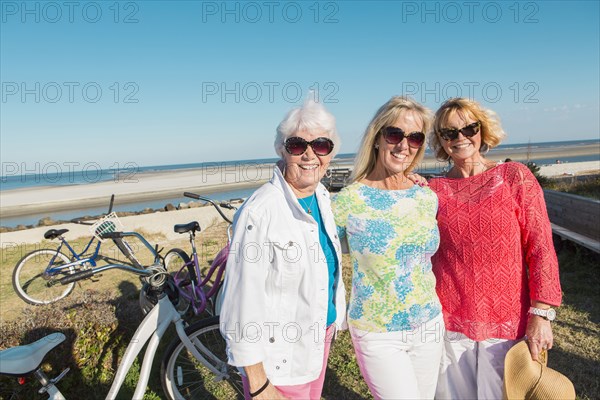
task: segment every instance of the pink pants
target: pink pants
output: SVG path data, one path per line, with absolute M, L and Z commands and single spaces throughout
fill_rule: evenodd
M 317 400 L 321 399 L 321 395 L 324 383 L 328 357 L 333 336 L 335 332 L 335 327 L 334 324 L 327 328 L 325 341 L 324 356 L 322 368 L 321 372 L 318 378 L 313 381 L 304 384 L 281 386 L 275 386 L 283 395 L 289 399 L 304 400 Z M 246 377 L 242 375 L 242 379 L 244 388 L 244 396 L 246 400 L 251 400 L 252 398 L 249 393 L 249 385 Z

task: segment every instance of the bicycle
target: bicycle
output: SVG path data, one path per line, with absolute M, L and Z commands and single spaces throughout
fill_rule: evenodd
M 222 284 L 223 275 L 225 271 L 231 236 L 232 222 L 219 207 L 234 210 L 238 209 L 226 201 L 217 205 L 212 199 L 185 191 L 184 196 L 209 203 L 215 208 L 223 219 L 229 223 L 227 231 L 228 241 L 212 262 L 206 276 L 202 276 L 195 240 L 195 234 L 200 231 L 200 225 L 196 221 L 185 224 L 174 225 L 174 231 L 181 234 L 188 233 L 192 252 L 190 257 L 183 249 L 174 248 L 165 255 L 165 266 L 167 270 L 174 271 L 173 278 L 182 300 L 187 302 L 194 316 L 199 316 L 206 310 L 212 317 L 198 321 L 186 329 L 187 335 L 211 350 L 210 365 L 201 364 L 187 351 L 184 343 L 176 338 L 167 349 L 161 365 L 161 375 L 164 391 L 172 398 L 198 398 L 197 393 L 204 389 L 204 383 L 210 380 L 215 368 L 220 371 L 214 379 L 222 381 L 222 374 L 226 373 L 231 387 L 238 396 L 244 395 L 241 376 L 236 368 L 227 364 L 226 343 L 219 331 L 218 297 Z M 216 272 L 215 280 L 210 288 L 208 284 Z
M 127 270 L 139 275 L 144 283 L 140 292 L 140 305 L 147 314 L 134 334 L 124 354 L 106 399 L 115 399 L 118 394 L 133 363 L 145 346 L 146 348 L 133 399 L 142 399 L 148 383 L 154 357 L 160 341 L 171 324 L 175 325 L 177 336 L 170 345 L 165 355 L 161 369 L 161 381 L 164 391 L 170 399 L 191 399 L 198 398 L 196 388 L 191 388 L 192 384 L 198 386 L 202 384 L 197 379 L 204 379 L 204 375 L 198 373 L 198 366 L 202 365 L 209 373 L 214 375 L 213 381 L 235 380 L 235 388 L 239 394 L 242 389 L 241 378 L 236 374 L 231 374 L 234 368 L 227 365 L 225 353 L 220 343 L 215 344 L 211 339 L 218 330 L 218 322 L 211 320 L 201 321 L 187 328 L 178 310 L 180 297 L 179 292 L 171 277 L 160 263 L 151 266 L 140 270 Z M 68 369 L 62 372 L 52 380 L 39 368 L 46 354 L 64 340 L 64 335 L 59 333 L 50 335 L 29 345 L 14 347 L 0 352 L 0 374 L 19 376 L 33 374 L 41 385 L 40 393 L 47 393 L 49 400 L 64 400 L 65 398 L 55 384 L 68 373 Z M 87 271 L 79 271 L 62 279 L 74 282 L 86 278 Z M 105 234 L 111 236 L 126 234 L 123 232 L 114 232 Z
M 41 305 L 53 303 L 68 296 L 73 290 L 75 283 L 62 280 L 70 275 L 82 271 L 86 271 L 86 278 L 90 278 L 97 274 L 106 270 L 106 266 L 98 266 L 96 261 L 105 260 L 111 262 L 112 258 L 100 254 L 100 249 L 104 239 L 110 238 L 124 256 L 130 261 L 130 265 L 117 267 L 126 270 L 138 270 L 143 268 L 142 264 L 136 257 L 132 248 L 126 240 L 124 236 L 135 236 L 150 251 L 156 262 L 160 259 L 158 245 L 153 247 L 139 234 L 133 231 L 112 237 L 102 235 L 113 232 L 123 227 L 113 210 L 114 196 L 112 194 L 107 214 L 94 222 L 85 221 L 81 219 L 75 219 L 70 222 L 90 226 L 92 236 L 81 253 L 76 252 L 63 235 L 69 231 L 68 229 L 51 229 L 44 233 L 44 238 L 50 240 L 59 239 L 59 246 L 55 249 L 38 249 L 27 254 L 16 264 L 12 277 L 12 284 L 15 291 L 20 298 L 31 305 Z M 91 255 L 85 256 L 91 248 L 96 240 L 95 247 Z M 69 254 L 62 252 L 63 247 L 67 249 Z
M 166 253 L 164 258 L 166 270 L 174 271 L 174 280 L 183 298 L 187 300 L 191 308 L 192 315 L 199 316 L 206 310 L 210 316 L 218 315 L 217 300 L 222 284 L 223 277 L 225 270 L 231 237 L 231 231 L 232 221 L 222 212 L 221 207 L 233 210 L 238 209 L 227 202 L 222 202 L 218 205 L 211 199 L 194 193 L 184 192 L 184 196 L 209 203 L 217 210 L 220 215 L 229 225 L 227 231 L 228 240 L 226 244 L 217 254 L 205 276 L 202 276 L 199 259 L 195 242 L 195 234 L 201 230 L 200 225 L 195 221 L 185 224 L 174 225 L 174 231 L 181 234 L 188 233 L 192 251 L 190 255 L 180 248 L 175 248 Z M 209 286 L 214 274 L 215 276 L 213 284 Z

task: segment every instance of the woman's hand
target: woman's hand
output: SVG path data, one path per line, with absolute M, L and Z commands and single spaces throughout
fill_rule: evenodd
M 262 392 L 258 395 L 254 397 L 251 398 L 254 400 L 288 400 L 288 398 L 283 395 L 276 387 L 271 384 L 269 384 L 269 386 Z
M 530 314 L 527 325 L 526 332 L 527 341 L 533 361 L 537 361 L 539 355 L 542 350 L 550 350 L 553 346 L 553 335 L 551 326 L 551 322 L 542 317 Z
M 248 381 L 250 394 L 260 390 L 260 389 L 267 381 L 267 377 L 262 362 L 254 365 L 244 367 Z M 273 385 L 269 382 L 267 387 L 257 395 L 250 398 L 257 400 L 287 400 L 287 398 Z
M 420 186 L 429 186 L 428 182 L 425 178 L 420 175 L 416 173 L 410 173 L 406 174 L 406 177 L 414 183 Z

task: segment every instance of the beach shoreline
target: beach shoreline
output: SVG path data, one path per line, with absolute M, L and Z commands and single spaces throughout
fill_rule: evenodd
M 125 179 L 76 185 L 58 186 L 38 186 L 0 191 L 0 219 L 12 217 L 103 206 L 107 205 L 111 195 L 114 194 L 119 204 L 127 204 L 152 200 L 168 200 L 175 197 L 182 197 L 184 190 L 208 195 L 220 192 L 259 187 L 271 178 L 274 165 L 245 163 L 222 165 L 216 163 L 212 166 L 195 169 L 156 171 L 129 176 Z M 485 156 L 490 160 L 503 161 L 508 158 L 514 161 L 561 159 L 582 156 L 596 156 L 600 154 L 600 143 L 586 145 L 554 150 L 539 148 L 494 149 Z M 548 177 L 586 173 L 594 173 L 600 169 L 600 160 L 546 165 L 541 165 L 540 174 Z M 449 164 L 429 156 L 417 167 L 417 172 L 431 171 L 440 175 Z M 330 168 L 352 168 L 352 159 L 333 159 Z
M 0 215 L 3 217 L 10 217 L 23 216 L 46 212 L 68 211 L 75 207 L 80 208 L 88 208 L 102 206 L 108 206 L 110 195 L 114 194 L 118 199 L 119 204 L 132 204 L 149 200 L 165 200 L 165 204 L 170 198 L 182 196 L 183 192 L 186 191 L 210 196 L 211 194 L 223 191 L 225 189 L 230 190 L 247 189 L 259 186 L 266 181 L 231 183 L 224 185 L 212 185 L 192 187 L 188 186 L 174 189 L 149 191 L 128 193 L 120 193 L 116 194 L 108 191 L 100 196 L 85 198 L 74 198 L 51 202 L 41 202 L 28 204 L 4 206 L 0 207 Z M 19 197 L 11 198 L 7 196 L 11 201 L 16 201 Z M 43 191 L 39 194 L 44 195 Z
M 178 235 L 173 232 L 173 225 L 179 223 L 186 223 L 197 220 L 204 229 L 209 226 L 222 221 L 214 208 L 210 206 L 178 209 L 170 211 L 155 210 L 149 213 L 119 217 L 127 231 L 141 231 L 151 234 L 159 234 L 165 237 L 166 242 L 177 239 Z M 59 223 L 51 226 L 41 226 L 25 229 L 4 232 L 0 232 L 0 247 L 5 251 L 12 251 L 17 248 L 21 248 L 25 244 L 35 244 L 41 241 L 45 232 L 50 229 L 69 228 L 68 239 L 90 236 L 89 227 L 71 223 Z M 542 166 L 540 171 L 547 176 L 559 177 L 563 176 L 600 175 L 600 161 L 590 161 L 592 162 L 568 163 Z M 234 213 L 230 210 L 224 210 L 231 219 Z M 106 204 L 107 197 L 102 197 L 102 204 Z M 207 187 L 202 187 L 202 193 L 207 193 Z M 242 202 L 238 202 L 235 206 L 239 206 Z
M 6 217 L 21 216 L 44 212 L 66 211 L 75 208 L 95 207 L 107 205 L 111 195 L 114 194 L 120 205 L 148 200 L 165 200 L 175 197 L 181 197 L 185 191 L 209 194 L 226 190 L 234 190 L 257 187 L 271 179 L 273 166 L 265 165 L 245 165 L 230 167 L 177 171 L 155 172 L 137 175 L 122 181 L 111 181 L 77 185 L 46 187 L 39 186 L 2 191 L 0 195 L 0 217 Z

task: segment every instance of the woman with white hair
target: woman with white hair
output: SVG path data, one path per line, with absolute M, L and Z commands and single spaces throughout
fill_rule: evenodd
M 220 316 L 222 333 L 226 340 L 229 363 L 244 371 L 245 399 L 320 399 L 323 385 L 331 340 L 336 328 L 340 328 L 345 319 L 345 291 L 342 279 L 340 246 L 330 204 L 329 194 L 320 182 L 340 144 L 334 118 L 322 105 L 309 99 L 301 107 L 291 110 L 277 128 L 275 149 L 281 159 L 276 165 L 272 179 L 256 191 L 243 205 L 235 216 L 233 234 L 224 285 L 224 297 Z

